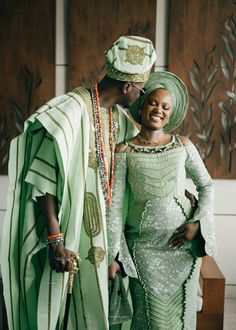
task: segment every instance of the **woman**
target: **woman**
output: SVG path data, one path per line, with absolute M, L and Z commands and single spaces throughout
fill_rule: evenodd
M 215 251 L 215 241 L 213 221 L 213 192 L 212 181 L 195 147 L 187 137 L 169 134 L 169 132 L 178 127 L 184 118 L 188 108 L 188 92 L 183 82 L 174 74 L 167 72 L 157 72 L 152 74 L 145 86 L 146 93 L 136 102 L 131 110 L 132 115 L 141 125 L 141 130 L 139 134 L 129 141 L 120 144 L 117 148 L 113 204 L 110 210 L 108 229 L 109 255 L 109 274 L 113 279 L 116 272 L 120 270 L 120 263 L 130 279 L 130 289 L 133 305 L 133 315 L 131 329 L 167 329 L 171 330 L 186 329 L 193 330 L 196 326 L 196 310 L 197 288 L 201 263 L 201 256 L 207 254 L 212 256 Z M 199 191 L 199 197 L 198 208 L 194 211 L 191 207 L 190 201 L 185 197 L 186 170 Z

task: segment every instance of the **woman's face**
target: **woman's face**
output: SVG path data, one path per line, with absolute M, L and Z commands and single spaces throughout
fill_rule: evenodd
M 143 104 L 141 111 L 141 118 L 142 126 L 144 126 L 154 130 L 163 128 L 169 121 L 170 116 L 173 110 L 173 104 L 171 96 L 169 92 L 165 89 L 160 88 L 155 90 L 147 96 Z

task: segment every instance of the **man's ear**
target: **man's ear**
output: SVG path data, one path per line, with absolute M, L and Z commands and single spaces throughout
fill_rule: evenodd
M 122 85 L 121 90 L 122 88 L 122 93 L 125 94 L 129 93 L 132 87 L 132 84 L 130 82 L 126 82 Z

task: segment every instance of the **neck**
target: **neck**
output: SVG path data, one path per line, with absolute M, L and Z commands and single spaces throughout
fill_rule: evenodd
M 163 130 L 162 129 L 153 131 L 149 130 L 146 129 L 142 127 L 140 133 L 139 133 L 142 138 L 147 141 L 152 142 L 158 141 L 163 138 L 164 134 Z
M 103 85 L 99 83 L 98 84 L 98 95 L 99 93 L 100 106 L 105 108 L 109 108 L 116 104 L 117 104 L 116 96 L 114 92 L 113 88 L 109 88 L 109 86 L 107 85 Z

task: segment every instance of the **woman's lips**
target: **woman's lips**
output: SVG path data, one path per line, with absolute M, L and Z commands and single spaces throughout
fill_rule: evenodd
M 161 121 L 164 119 L 158 115 L 154 114 L 150 114 L 150 116 L 149 117 L 153 120 L 157 122 Z

